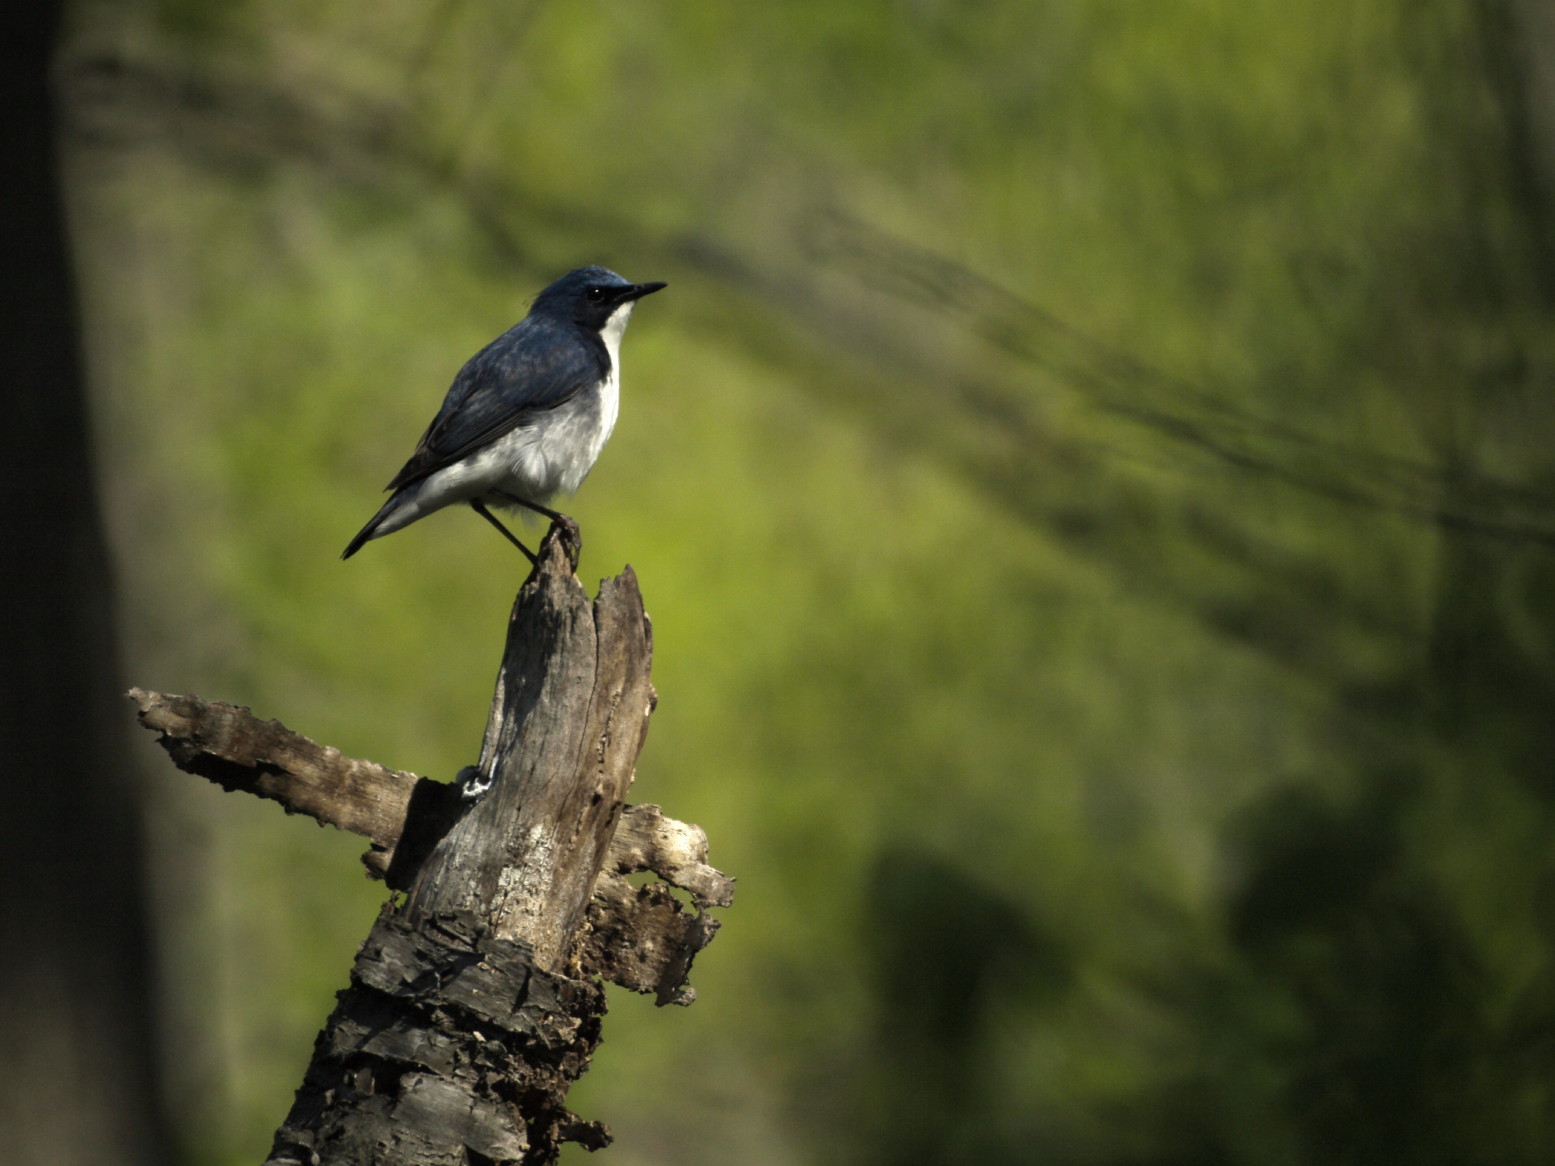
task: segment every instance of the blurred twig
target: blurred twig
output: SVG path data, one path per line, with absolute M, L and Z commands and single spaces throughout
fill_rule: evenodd
M 1177 379 L 1083 333 L 987 277 L 930 250 L 884 232 L 852 216 L 829 210 L 818 213 L 813 237 L 816 256 L 849 272 L 860 283 L 947 316 L 990 344 L 1043 371 L 1097 407 L 1134 422 L 1171 441 L 1192 446 L 1229 465 L 1266 476 L 1327 499 L 1427 521 L 1448 530 L 1555 547 L 1555 497 L 1513 485 L 1476 469 L 1456 467 L 1449 471 L 1372 448 L 1336 442 L 1253 413 L 1205 389 Z

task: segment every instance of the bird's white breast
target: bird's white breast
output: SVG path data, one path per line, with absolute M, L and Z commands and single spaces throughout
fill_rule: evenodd
M 518 427 L 455 464 L 434 473 L 405 497 L 380 525 L 380 534 L 387 534 L 442 506 L 503 492 L 540 504 L 558 494 L 575 493 L 597 460 L 614 427 L 619 413 L 620 344 L 634 304 L 624 304 L 613 313 L 599 333 L 609 356 L 608 374 L 596 389 L 583 391 L 561 406 L 538 414 L 531 424 Z

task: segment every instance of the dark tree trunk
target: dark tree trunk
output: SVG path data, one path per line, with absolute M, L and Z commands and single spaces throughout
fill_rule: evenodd
M 4 395 L 4 505 L 0 507 L 0 577 L 6 614 L 3 709 L 7 772 L 0 786 L 0 822 L 5 823 L 5 926 L 0 929 L 0 1118 L 6 1162 L 22 1166 L 107 1162 L 163 1165 L 171 1159 L 157 1100 L 137 799 L 115 709 L 117 682 L 107 559 L 93 485 L 93 461 L 55 151 L 57 121 L 48 72 L 60 16 L 58 3 L 6 4 L 0 41 L 0 106 L 5 112 L 0 159 L 6 194 L 0 221 L 0 390 Z

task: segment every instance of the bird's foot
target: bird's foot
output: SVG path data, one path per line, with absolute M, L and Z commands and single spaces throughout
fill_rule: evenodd
M 575 573 L 578 564 L 582 545 L 580 527 L 575 520 L 564 514 L 557 513 L 553 518 L 551 529 L 546 539 L 553 537 L 559 539 Z

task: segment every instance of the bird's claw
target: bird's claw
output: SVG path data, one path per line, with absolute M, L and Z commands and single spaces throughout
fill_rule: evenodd
M 577 522 L 567 515 L 556 514 L 542 544 L 540 558 L 545 556 L 546 545 L 555 540 L 559 541 L 573 571 L 577 569 L 582 545 L 580 528 Z
M 560 515 L 553 525 L 560 529 L 562 538 L 570 560 L 574 570 L 576 570 L 581 552 L 582 545 L 580 528 L 577 522 L 569 516 Z

